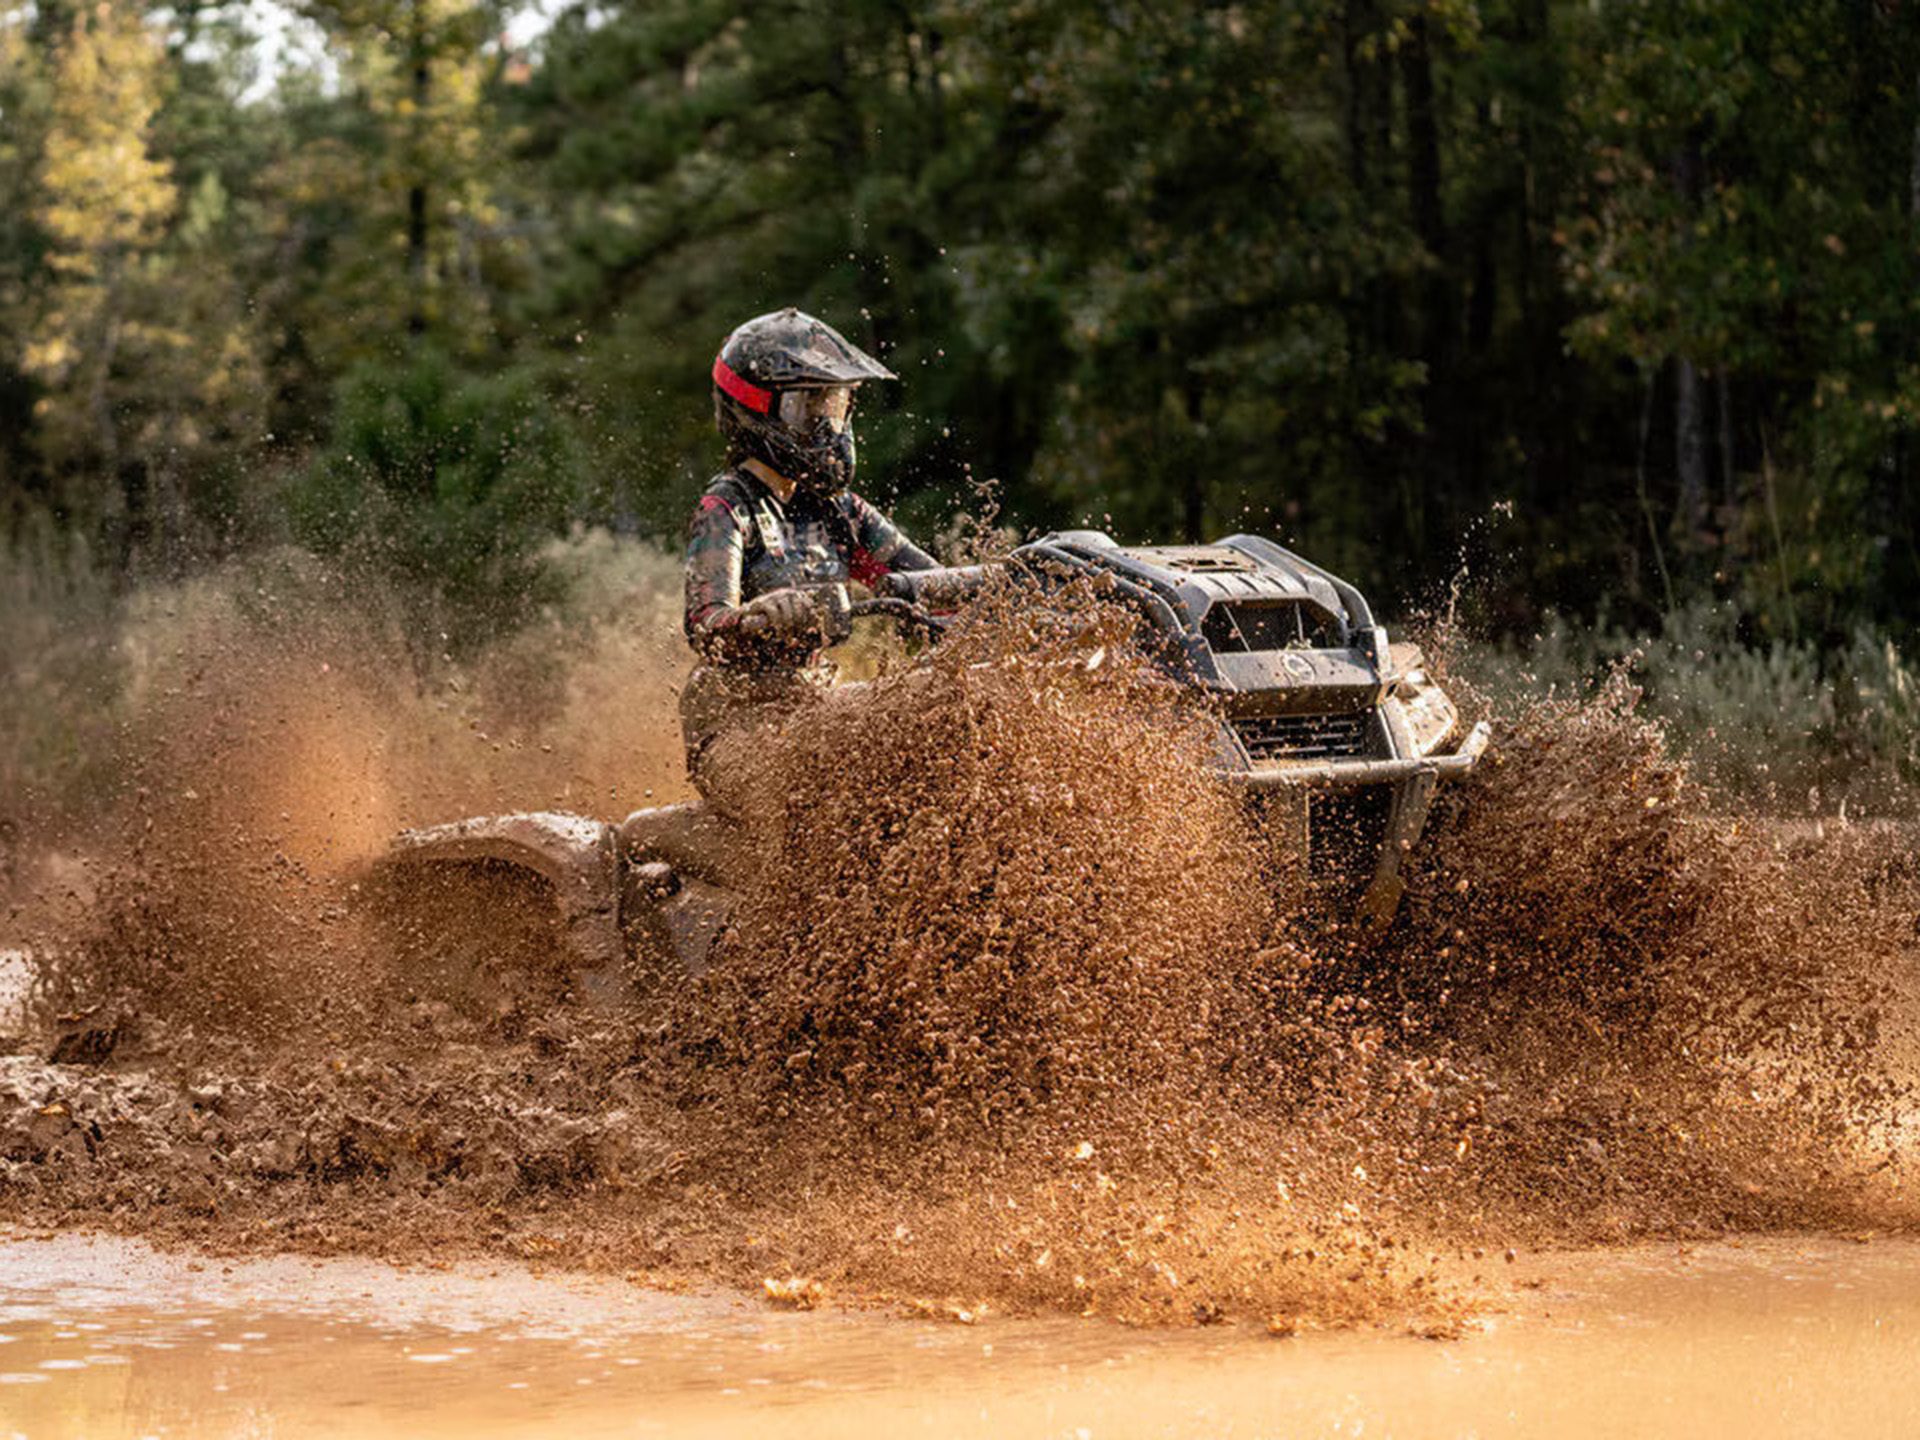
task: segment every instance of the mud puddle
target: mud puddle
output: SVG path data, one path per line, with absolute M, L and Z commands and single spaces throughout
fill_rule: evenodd
M 941 1325 L 838 1312 L 780 1313 L 726 1294 L 660 1295 L 608 1278 L 544 1275 L 514 1265 L 401 1270 L 364 1260 L 189 1260 L 127 1241 L 64 1235 L 0 1246 L 0 1432 L 47 1440 L 84 1436 L 792 1435 L 1203 1436 L 1791 1435 L 1908 1433 L 1920 1393 L 1920 1242 L 1771 1239 L 1521 1257 L 1493 1311 L 1456 1341 L 1366 1330 L 1275 1339 L 1245 1326 L 1174 1334 L 1058 1319 Z

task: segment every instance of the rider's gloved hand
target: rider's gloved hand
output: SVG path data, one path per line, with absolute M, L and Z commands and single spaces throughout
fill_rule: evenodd
M 749 635 L 762 634 L 799 635 L 819 629 L 815 608 L 807 596 L 797 589 L 785 588 L 756 597 L 743 606 L 739 627 L 742 633 Z
M 871 587 L 876 595 L 885 598 L 905 600 L 911 602 L 916 598 L 917 590 L 914 582 L 910 577 L 912 572 L 890 571 L 878 577 Z

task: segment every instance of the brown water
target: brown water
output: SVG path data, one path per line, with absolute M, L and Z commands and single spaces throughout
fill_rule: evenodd
M 84 1436 L 877 1435 L 1087 1436 L 1908 1435 L 1920 1421 L 1920 1242 L 1797 1238 L 1524 1257 L 1503 1272 L 1497 1308 L 1454 1341 L 1367 1330 L 1276 1339 L 1246 1327 L 1142 1333 L 1103 1322 L 985 1320 L 970 1327 L 837 1312 L 783 1313 L 729 1294 L 663 1295 L 612 1279 L 540 1274 L 512 1265 L 398 1270 L 365 1260 L 187 1260 L 132 1242 L 67 1235 L 39 1241 L 15 1236 L 0 1249 L 0 1434 L 47 1440 Z

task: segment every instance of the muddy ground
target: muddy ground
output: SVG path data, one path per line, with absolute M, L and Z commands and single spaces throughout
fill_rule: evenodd
M 34 979 L 33 1004 L 0 1058 L 0 1217 L 28 1226 L 95 1226 L 223 1251 L 288 1250 L 418 1259 L 497 1254 L 673 1285 L 727 1283 L 793 1307 L 846 1299 L 927 1311 L 1087 1314 L 1155 1324 L 1301 1328 L 1385 1320 L 1452 1334 L 1478 1306 L 1477 1257 L 1507 1250 L 1748 1232 L 1908 1230 L 1920 883 L 1906 831 L 1727 816 L 1617 687 L 1500 714 L 1490 763 L 1443 798 L 1394 929 L 1376 938 L 1282 902 L 1260 829 L 1203 778 L 1199 737 L 1089 621 L 1062 629 L 992 613 L 859 707 L 803 716 L 757 758 L 778 812 L 741 861 L 756 877 L 714 970 L 616 1009 L 589 1005 L 555 958 L 541 909 L 504 882 L 485 908 L 452 907 L 483 939 L 405 962 L 370 913 L 367 862 L 395 827 L 497 808 L 561 807 L 606 817 L 683 792 L 671 715 L 680 660 L 606 630 L 546 669 L 520 654 L 431 685 L 385 658 L 378 636 L 331 613 L 291 652 L 273 625 L 212 599 L 153 652 L 90 804 L 45 805 L 10 844 L 13 929 Z

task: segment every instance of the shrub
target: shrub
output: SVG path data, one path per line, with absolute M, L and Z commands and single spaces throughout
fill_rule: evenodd
M 445 356 L 429 348 L 401 364 L 365 363 L 352 370 L 337 388 L 331 442 L 299 473 L 289 499 L 296 536 L 319 553 L 337 556 L 403 588 L 425 633 L 474 639 L 524 621 L 534 610 L 557 599 L 564 585 L 542 551 L 573 520 L 584 493 L 584 466 L 575 438 L 525 373 L 473 377 L 459 372 Z
M 1823 650 L 1810 643 L 1777 638 L 1757 644 L 1742 638 L 1737 611 L 1697 603 L 1669 613 L 1657 635 L 1637 635 L 1604 625 L 1585 628 L 1553 615 L 1529 643 L 1464 656 L 1467 674 L 1499 703 L 1547 689 L 1569 694 L 1596 683 L 1609 670 L 1622 666 L 1643 692 L 1646 712 L 1661 722 L 1706 780 L 1730 794 L 1796 808 L 1807 802 L 1818 810 L 1838 804 L 1883 812 L 1911 802 L 1897 788 L 1920 777 L 1920 672 L 1888 636 L 1862 624 L 1845 645 Z

